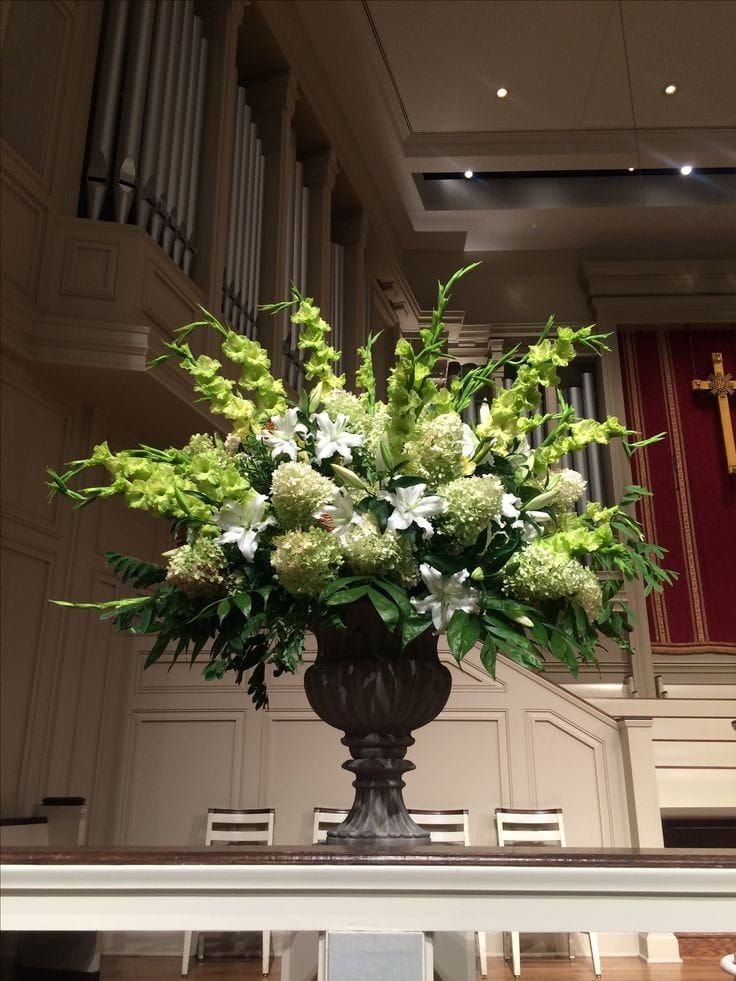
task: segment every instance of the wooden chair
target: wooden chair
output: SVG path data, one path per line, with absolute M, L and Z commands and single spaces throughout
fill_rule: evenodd
M 326 842 L 327 832 L 332 828 L 342 823 L 348 816 L 348 810 L 342 809 L 319 807 L 315 807 L 314 810 L 312 844 L 321 844 Z
M 208 812 L 205 840 L 205 846 L 254 844 L 273 845 L 275 812 L 273 808 L 244 809 L 222 809 L 210 808 Z M 187 975 L 193 942 L 194 933 L 188 930 L 184 936 L 184 940 L 181 975 Z M 262 974 L 268 976 L 270 968 L 270 931 L 264 931 L 262 938 Z M 196 934 L 198 959 L 203 959 L 203 935 Z
M 410 816 L 420 827 L 429 832 L 431 843 L 436 844 L 455 844 L 466 847 L 470 845 L 468 809 L 444 810 L 428 810 L 416 809 L 409 812 Z M 477 932 L 476 939 L 482 977 L 487 977 L 487 954 L 485 933 Z
M 499 846 L 512 845 L 543 845 L 566 847 L 562 809 L 530 810 L 526 809 L 498 808 L 495 812 L 498 841 Z M 590 948 L 596 978 L 601 976 L 601 966 L 597 933 L 588 933 Z M 513 974 L 516 978 L 520 978 L 520 945 L 518 932 L 512 932 L 511 937 Z M 573 959 L 570 949 L 570 934 L 568 934 L 568 956 Z

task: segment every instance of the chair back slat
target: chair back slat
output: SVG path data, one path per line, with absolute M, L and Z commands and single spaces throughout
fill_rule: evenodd
M 275 815 L 273 809 L 241 809 L 239 810 L 210 808 L 208 814 L 205 841 L 205 845 L 245 843 L 273 845 Z
M 343 809 L 314 807 L 313 830 L 313 834 L 312 838 L 313 844 L 320 844 L 326 842 L 327 834 L 328 830 L 343 822 L 346 818 L 349 812 Z
M 495 813 L 499 847 L 509 844 L 532 844 L 545 843 L 564 847 L 566 843 L 561 809 L 552 809 L 536 811 L 516 811 L 512 809 L 497 809 Z

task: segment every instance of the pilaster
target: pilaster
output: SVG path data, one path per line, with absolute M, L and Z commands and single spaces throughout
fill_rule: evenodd
M 343 333 L 342 358 L 348 388 L 353 390 L 355 383 L 355 375 L 358 365 L 357 348 L 365 343 L 367 331 L 366 316 L 366 291 L 365 252 L 368 230 L 367 221 L 363 210 L 339 215 L 332 223 L 332 239 L 344 247 L 344 312 L 345 328 Z
M 622 717 L 617 719 L 621 741 L 629 820 L 632 846 L 642 848 L 662 848 L 664 844 L 652 737 L 653 717 Z M 640 956 L 646 961 L 660 963 L 680 963 L 679 947 L 676 937 L 670 933 L 644 933 L 639 935 Z
M 290 162 L 291 130 L 298 93 L 296 79 L 291 71 L 251 84 L 248 88 L 248 99 L 262 144 L 265 161 L 265 170 L 261 264 L 259 295 L 264 303 L 274 302 L 287 298 L 289 279 L 288 259 L 289 251 L 288 203 L 292 178 Z M 272 373 L 279 378 L 283 373 L 283 339 L 286 333 L 288 312 L 283 311 L 275 315 L 264 318 L 260 323 L 260 339 L 270 355 Z
M 339 168 L 334 150 L 329 148 L 304 160 L 304 182 L 309 191 L 309 225 L 307 281 L 307 293 L 314 298 L 321 310 L 324 318 L 329 321 L 331 314 L 331 231 L 332 193 Z

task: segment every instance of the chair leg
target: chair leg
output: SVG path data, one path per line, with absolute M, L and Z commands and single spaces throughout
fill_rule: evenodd
M 184 935 L 182 962 L 181 972 L 182 976 L 188 975 L 193 937 L 193 933 L 190 931 L 186 931 Z
M 203 960 L 204 954 L 204 935 L 200 933 L 197 936 L 197 956 L 198 960 Z
M 485 932 L 479 932 L 476 934 L 478 950 L 478 955 L 480 963 L 480 967 L 481 977 L 486 978 L 488 973 L 487 968 L 487 953 Z
M 568 933 L 567 935 L 568 957 L 569 960 L 572 961 L 576 958 L 572 951 L 572 934 Z
M 588 935 L 595 976 L 598 978 L 601 977 L 601 963 L 597 933 L 589 933 Z
M 520 936 L 518 932 L 511 932 L 512 958 L 512 969 L 514 977 L 519 978 L 520 976 Z
M 318 938 L 318 981 L 325 981 L 326 967 L 326 935 L 324 932 L 320 932 Z
M 268 976 L 270 969 L 270 931 L 264 931 L 262 937 L 262 972 L 263 976 Z
M 434 977 L 434 933 L 424 933 L 424 977 L 425 981 L 433 981 Z

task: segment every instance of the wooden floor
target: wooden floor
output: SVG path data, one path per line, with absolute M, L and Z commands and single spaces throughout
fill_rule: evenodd
M 690 960 L 682 964 L 668 965 L 647 965 L 634 958 L 603 958 L 603 981 L 722 981 L 728 978 L 718 968 L 718 959 Z M 101 968 L 101 981 L 116 979 L 140 979 L 144 981 L 180 981 L 181 957 L 103 957 Z M 558 960 L 522 960 L 522 981 L 594 981 L 590 959 L 581 958 L 573 962 Z M 261 978 L 261 960 L 206 960 L 199 962 L 193 958 L 188 977 L 194 981 L 231 981 L 236 978 L 247 980 Z M 488 981 L 513 981 L 510 966 L 498 958 L 488 958 Z M 279 963 L 277 958 L 272 964 L 269 981 L 280 981 Z

